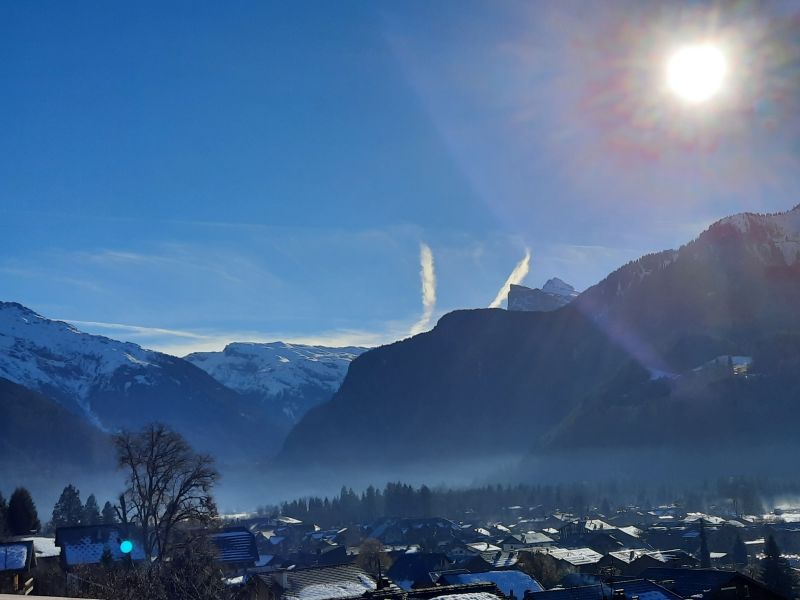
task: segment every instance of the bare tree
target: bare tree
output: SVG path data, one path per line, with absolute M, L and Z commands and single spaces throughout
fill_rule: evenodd
M 213 460 L 210 456 L 196 453 L 181 435 L 160 424 L 152 424 L 137 432 L 123 432 L 115 436 L 114 440 L 118 455 L 118 467 L 128 471 L 125 491 L 122 500 L 124 523 L 128 520 L 140 529 L 145 553 L 148 558 L 165 556 L 169 549 L 172 537 L 178 524 L 188 522 L 207 523 L 216 517 L 216 506 L 210 493 L 219 476 L 213 465 Z
M 357 564 L 370 574 L 376 577 L 380 574 L 385 574 L 392 565 L 392 559 L 386 551 L 383 545 L 379 540 L 372 538 L 367 538 L 360 546 L 357 560 Z

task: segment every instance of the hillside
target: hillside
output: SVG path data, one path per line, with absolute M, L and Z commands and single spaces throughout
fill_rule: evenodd
M 475 456 L 538 447 L 549 431 L 549 451 L 556 451 L 581 438 L 598 449 L 621 443 L 613 436 L 592 434 L 591 426 L 620 422 L 633 435 L 653 429 L 665 445 L 684 441 L 678 419 L 660 420 L 669 410 L 659 411 L 649 400 L 668 396 L 663 383 L 722 354 L 752 355 L 762 341 L 782 332 L 800 333 L 800 207 L 774 215 L 743 214 L 721 220 L 682 248 L 649 255 L 620 268 L 565 307 L 551 312 L 529 313 L 496 310 L 460 311 L 444 316 L 432 332 L 365 353 L 354 362 L 339 392 L 329 402 L 310 411 L 287 438 L 281 457 L 299 464 L 351 461 L 360 456 L 390 465 L 424 457 Z M 706 400 L 720 408 L 728 397 L 741 397 L 741 406 L 726 407 L 727 432 L 746 426 L 757 398 L 768 392 L 769 380 L 743 386 L 738 382 L 710 384 L 672 408 L 689 407 Z M 625 398 L 629 407 L 606 413 L 599 398 Z
M 196 448 L 213 453 L 224 461 L 250 460 L 265 456 L 276 449 L 280 437 L 270 433 L 271 427 L 239 394 L 227 388 L 200 369 L 179 358 L 144 349 L 139 346 L 81 332 L 69 324 L 48 319 L 19 304 L 2 302 L 0 306 L 0 376 L 54 399 L 68 412 L 83 419 L 100 431 L 112 431 L 122 428 L 136 428 L 153 421 L 161 421 L 182 432 Z

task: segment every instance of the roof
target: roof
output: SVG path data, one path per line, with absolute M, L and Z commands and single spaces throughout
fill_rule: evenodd
M 339 598 L 354 598 L 376 589 L 376 582 L 370 575 L 359 566 L 353 564 L 341 565 L 290 570 L 275 573 L 265 577 L 278 584 L 283 590 L 282 599 L 287 600 L 321 600 Z
M 518 556 L 517 552 L 503 552 L 505 551 L 495 552 L 490 551 L 488 552 L 481 552 L 480 557 L 494 568 L 501 568 L 510 567 L 516 565 L 518 561 Z
M 61 549 L 55 545 L 55 539 L 50 537 L 30 536 L 22 536 L 14 539 L 14 541 L 32 541 L 36 558 L 44 558 L 57 557 L 61 554 Z
M 505 538 L 502 542 L 504 544 L 512 544 L 516 543 L 529 544 L 549 544 L 554 542 L 554 540 L 543 533 L 533 531 L 523 532 L 513 534 Z
M 497 595 L 489 592 L 465 592 L 467 593 L 446 594 L 439 596 L 435 596 L 430 600 L 497 600 Z
M 125 555 L 120 549 L 120 542 L 127 538 L 123 533 L 123 526 L 119 524 L 103 525 L 64 527 L 56 529 L 55 545 L 60 547 L 62 559 L 67 566 L 73 566 L 100 563 L 106 550 L 114 561 L 120 561 Z M 143 545 L 134 540 L 133 549 L 129 555 L 132 560 L 145 560 Z
M 404 589 L 408 590 L 416 583 L 432 584 L 434 579 L 429 574 L 447 569 L 452 563 L 444 554 L 436 553 L 416 553 L 400 555 L 386 573 L 388 577 Z
M 559 560 L 562 560 L 575 566 L 598 563 L 603 557 L 603 555 L 590 548 L 567 549 L 555 547 L 551 547 L 541 551 L 542 553 L 550 555 Z
M 501 571 L 489 571 L 477 573 L 446 573 L 441 576 L 439 582 L 450 585 L 483 582 L 494 583 L 506 596 L 510 596 L 512 592 L 518 598 L 522 598 L 526 591 L 537 592 L 542 591 L 543 587 L 534 579 L 525 573 L 517 570 L 503 570 Z
M 744 577 L 735 571 L 724 571 L 712 569 L 684 569 L 661 567 L 652 567 L 643 571 L 640 576 L 655 582 L 664 581 L 670 581 L 670 588 L 677 594 L 685 598 L 711 590 L 714 590 L 727 585 L 737 576 Z
M 259 556 L 255 541 L 255 537 L 249 530 L 242 528 L 231 528 L 217 533 L 213 533 L 208 536 L 210 541 L 216 548 L 218 552 L 218 562 L 225 564 L 234 564 L 247 563 L 254 564 L 259 560 Z
M 629 600 L 637 595 L 640 600 L 681 600 L 680 596 L 650 581 L 642 580 L 631 580 L 616 583 L 611 586 L 603 584 L 557 589 L 534 593 L 529 597 L 533 600 L 605 600 L 611 597 L 614 592 L 621 593 Z
M 28 571 L 31 567 L 34 557 L 33 543 L 29 541 L 19 541 L 15 542 L 0 543 L 0 572 L 6 571 L 17 572 Z

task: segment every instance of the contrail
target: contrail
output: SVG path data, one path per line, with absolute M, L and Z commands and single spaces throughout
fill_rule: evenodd
M 413 326 L 410 331 L 410 335 L 415 335 L 428 329 L 432 320 L 436 302 L 436 276 L 435 276 L 433 255 L 429 246 L 424 243 L 420 243 L 420 270 L 423 312 L 421 317 Z
M 529 272 L 530 254 L 530 250 L 526 248 L 524 257 L 515 267 L 497 294 L 494 300 L 490 303 L 489 308 L 499 308 L 508 295 L 512 284 L 517 284 L 521 283 Z

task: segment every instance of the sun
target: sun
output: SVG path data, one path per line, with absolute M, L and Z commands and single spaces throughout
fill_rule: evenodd
M 684 101 L 693 104 L 706 103 L 720 92 L 727 75 L 728 67 L 725 55 L 717 45 L 707 43 L 682 47 L 674 52 L 667 61 L 667 83 L 671 91 Z

